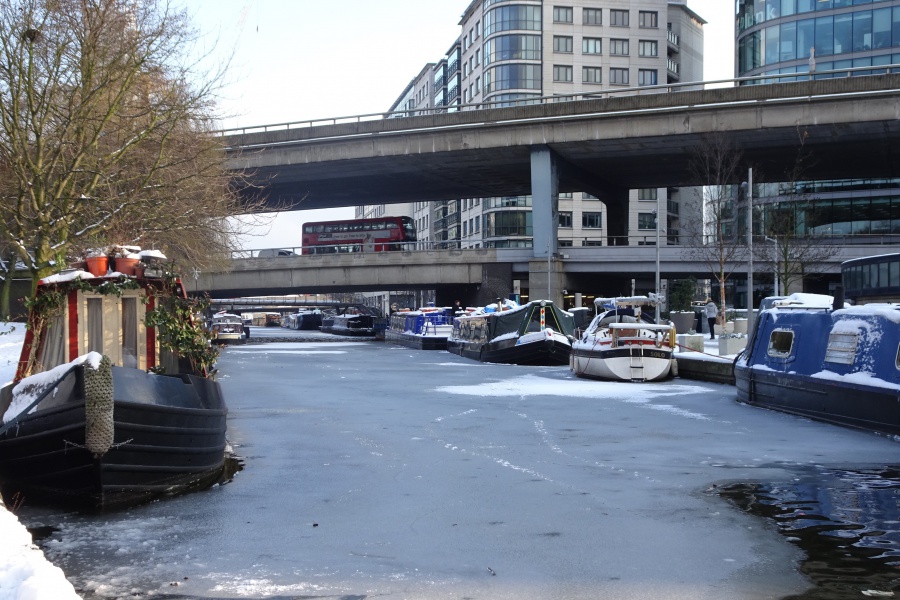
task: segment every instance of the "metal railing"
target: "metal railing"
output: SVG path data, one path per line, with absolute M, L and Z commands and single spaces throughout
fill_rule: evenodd
M 231 259 L 280 258 L 297 258 L 304 255 L 328 256 L 365 253 L 381 253 L 386 251 L 376 250 L 372 247 L 389 247 L 388 253 L 397 252 L 423 252 L 447 250 L 480 250 L 484 248 L 461 248 L 462 243 L 479 243 L 477 239 L 468 238 L 464 240 L 419 241 L 365 244 L 341 244 L 316 246 L 317 251 L 304 254 L 302 247 L 290 247 L 236 250 L 231 252 Z M 835 246 L 900 246 L 900 233 L 892 234 L 838 234 L 809 236 L 818 244 Z M 576 248 L 637 248 L 656 245 L 656 233 L 624 235 L 622 236 L 605 236 L 600 240 L 587 240 L 592 242 L 601 241 L 603 246 L 594 245 L 558 246 L 559 251 L 564 253 Z M 682 244 L 673 244 L 671 240 L 681 238 L 679 230 L 673 230 L 668 234 L 669 244 L 662 243 L 663 247 L 676 248 L 690 248 L 698 245 L 690 243 Z M 754 244 L 763 244 L 763 235 L 754 236 Z M 806 243 L 804 237 L 798 236 L 799 243 Z M 505 235 L 523 235 L 517 228 L 514 234 Z M 504 237 L 503 233 L 496 237 Z
M 900 62 L 891 65 L 856 67 L 852 68 L 816 71 L 811 73 L 772 74 L 717 80 L 668 83 L 660 85 L 619 88 L 612 88 L 599 91 L 528 98 L 520 101 L 512 100 L 492 101 L 458 105 L 460 110 L 488 109 L 531 104 L 551 104 L 566 101 L 583 101 L 651 93 L 675 93 L 686 90 L 706 89 L 728 87 L 739 87 L 746 84 L 788 81 L 800 81 L 812 78 L 833 78 L 837 76 L 849 77 L 856 73 L 883 74 L 900 73 Z M 409 110 L 399 110 L 356 115 L 332 117 L 223 129 L 216 132 L 221 135 L 231 135 L 306 128 L 329 125 L 357 123 L 409 116 Z M 416 116 L 446 113 L 445 102 L 440 106 L 416 109 Z

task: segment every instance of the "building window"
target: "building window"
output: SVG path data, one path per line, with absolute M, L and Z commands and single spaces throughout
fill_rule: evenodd
M 658 28 L 658 13 L 654 11 L 639 11 L 639 28 Z
M 559 212 L 559 227 L 564 228 L 572 228 L 572 212 L 571 211 L 567 212 Z
M 573 70 L 572 66 L 562 65 L 553 65 L 553 80 L 556 82 L 572 82 L 573 78 Z
M 629 53 L 629 40 L 625 39 L 609 39 L 609 50 L 611 55 L 620 56 L 627 56 Z
M 588 25 L 602 25 L 602 9 L 583 8 L 583 24 Z
M 484 77 L 484 93 L 490 93 L 511 89 L 541 89 L 541 65 L 521 64 L 507 64 L 493 67 L 486 71 Z
M 573 243 L 572 240 L 558 240 L 558 247 L 561 248 L 566 248 L 573 247 Z M 900 367 L 897 368 L 900 369 Z
M 485 37 L 502 31 L 523 30 L 540 31 L 542 27 L 542 7 L 527 5 L 502 5 L 485 12 L 483 28 Z
M 582 52 L 585 54 L 602 54 L 602 38 L 595 38 L 585 37 L 582 41 Z
M 639 56 L 644 57 L 658 57 L 658 42 L 654 40 L 640 40 L 639 43 Z
M 582 214 L 582 228 L 597 229 L 602 228 L 602 212 L 586 212 Z
M 657 85 L 657 71 L 653 70 L 639 69 L 639 86 L 650 86 Z
M 656 215 L 653 213 L 638 213 L 638 230 L 654 230 L 656 227 Z
M 628 69 L 622 68 L 610 68 L 610 84 L 618 84 L 625 85 L 629 84 L 629 73 Z
M 570 36 L 553 36 L 553 49 L 555 53 L 573 53 L 573 38 Z
M 629 10 L 622 10 L 610 9 L 610 22 L 611 26 L 620 27 L 629 27 Z
M 557 23 L 573 23 L 573 7 L 553 6 L 553 21 Z
M 558 199 L 572 199 L 573 197 L 573 193 L 569 192 L 570 193 L 559 193 L 558 197 L 560 198 Z
M 603 246 L 603 241 L 601 240 L 590 240 L 586 239 L 582 241 L 582 246 L 587 247 L 598 247 Z
M 589 83 L 598 84 L 602 83 L 602 69 L 599 67 L 582 67 L 582 83 Z
M 657 188 L 643 188 L 639 190 L 639 200 L 656 200 L 658 196 L 658 192 Z
M 484 61 L 486 65 L 499 61 L 514 60 L 541 60 L 541 50 L 540 37 L 533 35 L 503 35 L 487 40 L 484 47 Z

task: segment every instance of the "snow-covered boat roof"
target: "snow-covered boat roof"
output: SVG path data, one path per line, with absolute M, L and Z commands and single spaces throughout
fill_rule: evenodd
M 775 300 L 772 306 L 780 308 L 832 308 L 834 301 L 833 296 L 820 294 L 804 293 L 794 293 L 783 299 Z

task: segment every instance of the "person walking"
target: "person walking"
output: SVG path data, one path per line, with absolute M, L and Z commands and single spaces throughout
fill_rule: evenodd
M 715 339 L 714 332 L 714 328 L 716 321 L 718 310 L 716 305 L 711 298 L 707 298 L 707 303 L 705 307 L 705 313 L 709 325 L 710 339 L 713 340 Z

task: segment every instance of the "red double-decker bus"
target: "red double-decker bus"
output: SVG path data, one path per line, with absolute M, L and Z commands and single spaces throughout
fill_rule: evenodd
M 409 246 L 406 242 L 416 242 L 416 231 L 412 218 L 405 217 L 383 217 L 379 218 L 317 222 L 303 224 L 302 243 L 302 254 L 346 253 L 370 251 L 377 252 L 399 250 Z

